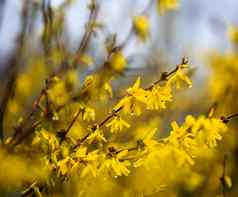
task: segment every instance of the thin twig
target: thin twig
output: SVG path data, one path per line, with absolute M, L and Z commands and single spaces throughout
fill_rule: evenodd
M 1 0 L 0 3 L 0 31 L 2 26 L 2 25 L 4 17 L 5 16 L 3 16 L 6 4 L 6 0 Z
M 79 109 L 73 119 L 70 123 L 68 127 L 65 131 L 65 137 L 67 135 L 74 124 L 82 111 L 82 109 Z
M 86 25 L 85 31 L 83 35 L 76 53 L 75 58 L 72 65 L 74 68 L 77 67 L 78 57 L 79 56 L 83 54 L 87 47 L 89 43 L 91 37 L 94 31 L 94 27 L 93 27 L 96 22 L 99 10 L 99 6 L 96 0 L 91 0 L 90 8 L 90 12 L 88 21 Z
M 224 123 L 227 123 L 231 120 L 237 117 L 238 117 L 238 112 L 235 113 L 227 116 L 221 116 L 220 120 L 221 119 Z
M 23 5 L 22 12 L 22 28 L 18 36 L 16 50 L 10 61 L 10 62 L 7 73 L 8 75 L 6 87 L 5 87 L 0 105 L 0 140 L 4 141 L 3 140 L 4 136 L 4 131 L 3 133 L 4 127 L 4 117 L 6 112 L 7 106 L 9 100 L 14 94 L 15 89 L 15 85 L 18 73 L 19 67 L 19 60 L 22 56 L 24 46 L 25 42 L 25 38 L 27 30 L 28 22 L 28 0 L 26 0 Z

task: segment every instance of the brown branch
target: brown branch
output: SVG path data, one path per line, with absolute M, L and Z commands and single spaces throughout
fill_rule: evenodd
M 68 126 L 64 131 L 64 129 L 57 133 L 57 135 L 58 135 L 60 139 L 60 143 L 64 142 L 62 141 L 65 140 L 67 135 L 72 127 L 74 125 L 80 114 L 83 110 L 81 107 L 77 112 L 76 114 Z
M 14 94 L 15 89 L 15 85 L 18 73 L 19 67 L 19 62 L 17 62 L 21 59 L 25 42 L 25 37 L 27 32 L 28 20 L 28 10 L 29 12 L 28 5 L 28 0 L 26 0 L 23 5 L 22 12 L 22 27 L 20 32 L 17 38 L 17 45 L 15 51 L 15 52 L 10 60 L 9 66 L 7 69 L 7 83 L 5 87 L 0 105 L 0 140 L 4 141 L 3 140 L 4 136 L 4 117 L 6 112 L 7 106 L 9 100 Z
M 41 9 L 43 17 L 44 29 L 43 33 L 42 38 L 43 47 L 45 56 L 48 58 L 50 53 L 51 39 L 52 38 L 50 38 L 53 27 L 53 12 L 51 6 L 51 2 L 50 0 L 43 0 Z M 45 2 L 47 1 L 47 3 Z
M 88 22 L 86 23 L 86 27 L 87 26 L 83 35 L 81 41 L 77 50 L 75 58 L 72 65 L 74 68 L 77 67 L 78 57 L 79 56 L 85 51 L 90 41 L 90 39 L 94 31 L 94 27 L 93 27 L 96 22 L 98 14 L 99 8 L 99 6 L 96 0 L 91 0 L 91 4 L 89 6 L 90 12 Z
M 17 137 L 11 141 L 9 148 L 10 150 L 12 149 L 19 144 L 23 142 L 21 141 L 24 141 L 29 134 L 33 133 L 36 127 L 40 125 L 42 121 L 41 120 L 35 121 L 29 128 L 22 132 L 21 133 L 23 134 L 21 135 L 18 137 Z M 22 128 L 18 128 L 20 129 Z M 19 130 L 21 131 L 23 130 Z
M 82 109 L 79 109 L 76 114 L 72 121 L 70 123 L 68 127 L 65 131 L 65 137 L 69 132 L 70 130 L 78 118 L 80 114 L 82 111 Z
M 229 121 L 237 117 L 238 117 L 238 112 L 235 113 L 227 116 L 221 116 L 220 119 L 225 123 L 231 122 Z
M 218 107 L 218 102 L 214 101 L 216 102 L 213 102 L 211 106 L 209 108 L 206 114 L 208 118 L 212 118 L 214 115 Z
M 108 115 L 102 122 L 98 124 L 99 128 L 101 127 L 112 118 L 117 115 L 118 112 L 122 110 L 123 107 L 118 108 L 117 110 L 113 110 L 111 114 Z
M 6 4 L 6 0 L 1 0 L 0 3 L 0 29 L 1 31 L 2 23 L 4 18 L 3 14 L 4 14 Z

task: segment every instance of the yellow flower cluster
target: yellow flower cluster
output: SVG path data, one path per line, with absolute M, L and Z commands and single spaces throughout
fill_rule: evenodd
M 169 136 L 158 141 L 152 138 L 155 134 L 156 129 L 150 132 L 142 139 L 138 141 L 142 151 L 137 153 L 139 158 L 134 164 L 135 168 L 144 165 L 149 168 L 150 164 L 151 158 L 160 156 L 164 160 L 174 159 L 174 165 L 180 167 L 188 165 L 189 166 L 194 165 L 195 163 L 194 159 L 203 151 L 207 148 L 213 148 L 217 145 L 217 141 L 221 141 L 222 137 L 227 130 L 227 125 L 219 119 L 213 118 L 207 118 L 203 116 L 196 118 L 190 115 L 189 114 L 186 118 L 184 123 L 180 127 L 175 121 L 171 123 L 172 130 L 170 132 Z
M 134 84 L 131 88 L 127 89 L 127 94 L 129 95 L 120 100 L 118 104 L 116 105 L 114 109 L 115 111 L 120 108 L 126 113 L 124 114 L 140 115 L 144 106 L 148 109 L 154 110 L 165 109 L 167 103 L 171 101 L 172 101 L 172 87 L 175 83 L 177 88 L 181 88 L 181 83 L 183 82 L 187 83 L 190 88 L 192 85 L 191 80 L 187 77 L 184 70 L 187 66 L 188 65 L 182 65 L 178 66 L 175 73 L 168 78 L 163 86 L 157 85 L 159 84 L 153 85 L 148 89 L 144 89 L 140 87 L 141 82 L 141 78 L 137 78 L 136 82 Z

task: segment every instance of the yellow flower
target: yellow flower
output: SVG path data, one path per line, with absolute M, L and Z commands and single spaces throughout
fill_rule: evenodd
M 147 102 L 147 99 L 149 92 L 141 88 L 140 89 L 141 80 L 139 76 L 132 87 L 127 89 L 127 93 L 132 96 L 136 98 L 138 100 L 145 103 Z
M 175 137 L 179 138 L 186 134 L 187 133 L 186 128 L 182 127 L 183 126 L 179 127 L 176 121 L 174 121 L 171 123 L 172 131 L 170 132 L 170 136 L 177 136 Z
M 82 118 L 84 120 L 88 121 L 95 120 L 95 110 L 93 108 L 87 107 L 83 107 Z
M 77 158 L 82 158 L 86 157 L 87 151 L 87 147 L 81 146 L 76 150 L 75 155 Z
M 111 98 L 113 94 L 112 88 L 109 82 L 105 82 L 107 83 L 104 83 L 103 88 L 104 89 L 107 94 L 108 92 L 108 94 Z
M 178 122 L 173 121 L 171 124 L 172 130 L 170 133 L 169 137 L 166 140 L 176 148 L 180 149 L 184 151 L 189 151 L 191 152 L 196 150 L 197 146 L 197 144 L 195 140 L 194 139 L 195 135 L 192 133 L 188 132 L 189 126 L 188 128 L 186 123 L 180 126 L 176 123 Z
M 165 12 L 165 11 L 169 10 L 173 10 L 178 8 L 179 6 L 178 0 L 157 0 L 157 5 L 158 11 L 160 14 L 164 14 Z
M 54 150 L 59 147 L 59 142 L 55 135 L 42 128 L 36 135 L 33 141 L 33 144 L 37 144 L 42 142 L 43 143 L 42 145 L 46 143 L 48 146 L 49 147 L 53 150 Z
M 150 26 L 149 21 L 147 16 L 136 16 L 135 18 L 134 16 L 133 24 L 135 32 L 142 41 L 145 41 L 149 36 L 150 31 L 149 33 Z
M 85 156 L 83 160 L 86 165 L 82 170 L 80 177 L 84 177 L 88 175 L 90 173 L 94 176 L 92 177 L 96 177 L 98 173 L 98 163 L 99 157 L 98 150 L 94 150 L 96 151 L 93 151 L 89 153 Z
M 174 156 L 178 166 L 181 167 L 184 165 L 188 164 L 189 165 L 194 165 L 195 163 L 194 159 L 191 157 L 192 156 L 188 154 L 185 150 L 173 147 L 171 147 L 172 149 L 171 148 L 172 152 L 170 152 L 174 154 L 172 155 Z
M 72 167 L 75 163 L 76 162 L 69 157 L 67 157 L 57 163 L 58 168 L 60 173 L 63 175 L 67 174 L 71 169 Z
M 227 188 L 231 188 L 232 186 L 232 181 L 230 177 L 226 175 L 224 177 L 224 183 Z
M 184 68 L 186 68 L 189 66 L 187 65 L 180 65 L 177 70 L 175 74 L 169 78 L 168 82 L 166 83 L 171 84 L 175 83 L 177 89 L 181 88 L 181 84 L 183 84 L 185 82 L 189 87 L 190 88 L 192 87 L 192 83 L 188 76 L 185 73 Z
M 163 86 L 165 87 L 155 86 L 157 87 L 153 87 L 148 97 L 147 101 L 147 105 L 148 109 L 154 110 L 165 109 L 166 107 L 166 103 L 172 101 L 172 97 L 171 88 L 170 86 Z
M 133 166 L 135 167 L 139 167 L 145 164 L 148 159 L 156 153 L 158 149 L 157 145 L 159 144 L 157 140 L 153 139 L 155 134 L 157 130 L 157 128 L 155 128 L 146 133 L 145 134 L 142 138 L 137 139 L 137 143 L 138 149 L 137 156 L 138 154 L 139 158 L 138 160 L 134 162 Z
M 154 147 L 153 146 L 158 144 L 158 142 L 154 139 L 152 138 L 154 137 L 157 130 L 157 128 L 155 128 L 145 134 L 144 139 L 143 137 L 143 142 L 146 146 L 150 148 L 150 147 Z
M 224 123 L 219 119 L 213 118 L 209 119 L 204 117 L 202 117 L 197 120 L 200 125 L 200 130 L 201 130 L 198 134 L 199 140 L 201 140 L 201 142 L 205 142 L 208 146 L 209 147 L 213 148 L 214 147 L 217 145 L 217 141 L 220 141 L 222 138 L 222 134 L 226 132 L 227 130 L 227 125 Z
M 74 171 L 76 170 L 81 172 L 80 177 L 82 178 L 86 176 L 91 173 L 94 176 L 92 177 L 96 177 L 97 175 L 98 164 L 99 158 L 98 150 L 93 151 L 88 153 L 87 151 L 87 147 L 83 146 L 80 146 L 75 153 L 74 156 L 74 158 L 78 159 L 76 160 L 77 162 L 72 167 L 72 171 Z
M 116 110 L 120 108 L 122 108 L 123 112 L 126 114 L 136 115 L 138 116 L 142 113 L 142 109 L 144 105 L 144 104 L 133 97 L 131 96 L 127 96 L 129 97 L 126 97 L 119 101 L 119 102 L 114 108 L 114 110 Z
M 196 122 L 196 119 L 191 115 L 188 115 L 188 117 L 187 115 L 185 119 L 185 123 L 189 129 L 190 126 L 190 128 L 193 127 Z
M 30 91 L 30 89 L 31 91 L 33 87 L 31 86 L 33 85 L 32 82 L 31 76 L 30 76 L 26 74 L 20 74 L 18 78 L 17 77 L 16 86 L 17 91 L 21 94 L 19 95 L 25 96 L 29 95 Z
M 80 56 L 79 54 L 78 61 L 77 59 L 78 63 L 88 66 L 92 65 L 94 62 L 93 58 L 90 56 L 86 54 L 81 54 Z
M 234 26 L 229 26 L 228 29 L 228 36 L 231 41 L 232 42 L 236 44 L 238 43 L 238 28 Z
M 117 116 L 113 118 L 114 119 L 110 121 L 106 126 L 106 127 L 110 127 L 110 131 L 113 133 L 116 133 L 123 130 L 123 128 L 129 128 L 130 126 L 127 122 L 123 120 L 120 116 Z
M 92 75 L 88 75 L 85 79 L 83 85 L 85 88 L 89 88 L 93 86 L 95 84 L 96 80 L 96 78 Z
M 79 84 L 78 75 L 78 73 L 74 70 L 69 70 L 66 74 L 66 80 L 65 78 L 66 84 L 67 85 L 71 87 L 77 84 Z
M 192 116 L 190 115 L 186 117 L 185 123 L 180 126 L 178 126 L 178 125 L 175 121 L 171 123 L 172 129 L 168 138 L 166 138 L 166 141 L 181 150 L 190 152 L 191 153 L 196 153 L 201 147 L 206 146 L 209 148 L 212 148 L 216 146 L 218 141 L 222 139 L 222 134 L 227 131 L 227 126 L 220 119 L 212 118 L 207 118 L 203 116 L 200 117 L 196 119 Z
M 119 72 L 123 71 L 127 64 L 127 61 L 122 52 L 122 51 L 119 50 L 115 52 L 111 55 L 110 63 L 112 67 L 114 70 Z
M 125 150 L 119 153 L 112 156 L 109 156 L 110 158 L 105 159 L 101 166 L 100 167 L 99 172 L 102 173 L 106 170 L 107 170 L 115 176 L 121 176 L 123 175 L 128 176 L 130 172 L 128 168 L 129 165 L 130 167 L 130 162 L 128 160 L 124 160 L 125 156 L 129 153 L 127 152 L 129 151 Z M 106 157 L 108 157 L 107 155 Z
M 50 100 L 56 104 L 58 106 L 60 106 L 66 103 L 69 99 L 69 95 L 67 91 L 66 85 L 64 81 L 59 79 L 59 80 L 55 82 L 52 86 L 47 92 Z
M 114 109 L 115 110 L 116 110 L 122 107 L 123 111 L 127 114 L 128 113 L 134 115 L 140 115 L 142 111 L 142 107 L 146 104 L 147 100 L 147 98 L 149 95 L 149 91 L 145 91 L 144 89 L 140 88 L 140 78 L 137 78 L 136 82 L 135 83 L 132 87 L 127 89 L 128 96 L 124 98 L 118 103 Z
M 91 133 L 86 139 L 89 144 L 93 143 L 94 141 L 103 142 L 107 142 L 107 141 L 104 136 L 103 133 L 103 131 L 99 129 L 94 130 L 96 131 L 91 131 Z
M 86 167 L 83 168 L 80 176 L 81 178 L 85 177 L 90 173 L 94 176 L 92 177 L 96 177 L 97 175 L 97 163 L 95 162 L 91 163 L 87 163 L 86 166 Z

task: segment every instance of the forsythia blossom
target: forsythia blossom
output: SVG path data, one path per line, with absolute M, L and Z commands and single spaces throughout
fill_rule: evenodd
M 147 102 L 147 107 L 150 109 L 158 110 L 161 109 L 165 109 L 166 107 L 166 103 L 172 101 L 172 91 L 170 86 L 166 85 L 167 86 L 156 86 L 152 88 L 151 92 L 148 97 Z
M 188 65 L 182 65 L 178 66 L 178 68 L 175 74 L 173 76 L 172 75 L 168 81 L 169 85 L 171 83 L 175 83 L 177 89 L 181 88 L 181 86 L 184 82 L 185 83 L 189 86 L 190 89 L 192 87 L 192 83 L 188 76 L 185 74 L 184 69 L 188 67 Z
M 112 173 L 112 175 L 117 176 L 121 176 L 123 175 L 128 176 L 130 172 L 128 168 L 130 166 L 130 162 L 127 160 L 123 161 L 123 159 L 128 153 L 128 151 L 126 150 L 116 154 L 111 154 L 104 157 L 106 157 L 105 160 L 100 167 L 99 172 L 100 173 L 104 172 L 106 170 L 110 170 L 108 171 Z
M 112 67 L 115 71 L 122 72 L 125 68 L 127 64 L 127 61 L 125 57 L 122 52 L 123 51 L 118 50 L 112 54 L 110 59 L 110 63 Z
M 145 41 L 149 36 L 150 30 L 150 26 L 149 21 L 147 16 L 138 16 L 134 17 L 133 23 L 134 29 L 135 32 L 142 41 Z
M 106 123 L 106 127 L 110 127 L 110 131 L 113 133 L 118 133 L 116 132 L 122 131 L 123 128 L 129 128 L 130 126 L 130 124 L 129 124 L 125 121 L 119 116 L 115 116 L 107 125 Z
M 228 36 L 233 43 L 237 44 L 238 42 L 238 28 L 234 26 L 229 26 L 228 31 Z
M 145 103 L 148 96 L 148 92 L 141 88 L 140 87 L 140 78 L 138 78 L 133 86 L 127 90 L 127 93 L 130 95 L 124 98 L 116 105 L 115 109 L 117 109 L 121 107 L 123 107 L 123 111 L 126 113 L 132 114 L 139 115 L 141 114 L 142 110 L 143 103 Z
M 88 121 L 96 119 L 95 118 L 95 110 L 89 107 L 83 107 L 82 118 L 82 119 Z
M 160 14 L 164 14 L 164 12 L 166 12 L 168 10 L 172 10 L 177 9 L 179 5 L 178 0 L 157 0 L 157 4 L 158 10 Z
M 94 141 L 105 142 L 107 141 L 104 136 L 103 133 L 103 131 L 99 129 L 94 130 L 96 131 L 91 131 L 91 134 L 86 138 L 88 139 L 86 139 L 89 144 L 93 143 Z

